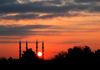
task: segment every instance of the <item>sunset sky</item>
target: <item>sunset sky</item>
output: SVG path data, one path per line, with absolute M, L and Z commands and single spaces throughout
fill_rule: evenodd
M 44 41 L 44 46 L 45 50 L 44 55 L 44 59 L 49 59 L 54 58 L 55 55 L 62 51 L 66 51 L 74 46 L 80 46 L 84 47 L 86 45 L 90 47 L 93 52 L 100 48 L 100 0 L 0 0 L 0 58 L 4 57 L 7 58 L 11 57 L 16 59 L 19 58 L 19 43 L 20 39 L 22 42 L 22 51 L 26 50 L 25 49 L 25 42 L 28 41 L 28 47 L 33 49 L 32 50 L 35 52 L 36 48 L 35 50 L 36 45 L 35 43 L 37 39 L 39 42 L 39 51 L 42 51 L 42 43 L 40 42 Z

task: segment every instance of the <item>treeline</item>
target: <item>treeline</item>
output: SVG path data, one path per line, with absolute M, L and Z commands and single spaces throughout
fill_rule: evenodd
M 94 63 L 95 64 L 100 63 L 100 49 L 96 50 L 98 51 L 92 52 L 90 48 L 91 47 L 85 46 L 84 48 L 76 46 L 72 48 L 70 48 L 69 47 L 68 52 L 63 52 L 63 51 L 59 53 L 58 52 L 58 56 L 57 54 L 54 59 L 51 60 L 55 63 L 59 63 L 72 64 L 77 64 L 75 63 L 82 64 L 89 64 Z

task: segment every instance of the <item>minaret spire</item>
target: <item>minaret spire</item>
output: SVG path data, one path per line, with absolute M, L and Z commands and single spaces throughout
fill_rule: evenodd
M 19 42 L 19 58 L 21 58 L 21 39 Z
M 28 44 L 26 40 L 26 52 L 28 49 Z
M 42 41 L 42 58 L 44 61 L 44 41 Z
M 38 53 L 38 41 L 36 39 L 36 56 Z

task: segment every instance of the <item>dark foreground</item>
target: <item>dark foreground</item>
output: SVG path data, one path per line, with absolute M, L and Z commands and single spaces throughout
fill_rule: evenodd
M 12 59 L 11 56 L 8 60 L 4 58 L 0 59 L 0 64 L 4 65 L 3 64 L 9 65 L 12 64 L 17 64 L 21 65 L 19 64 L 24 65 L 42 65 L 40 66 L 45 65 L 49 65 L 47 64 L 54 65 L 70 65 L 70 66 L 74 65 L 78 66 L 76 65 L 82 65 L 80 66 L 86 65 L 84 66 L 89 65 L 96 65 L 97 63 L 97 66 L 100 62 L 100 50 L 99 49 L 93 53 L 92 51 L 91 53 L 91 49 L 87 46 L 86 45 L 84 49 L 83 47 L 83 49 L 78 47 L 73 47 L 75 48 L 71 49 L 72 48 L 68 49 L 68 52 L 61 52 L 57 54 L 59 55 L 56 55 L 54 59 L 49 60 L 45 60 L 38 58 L 34 52 L 30 49 L 29 48 L 26 52 L 25 50 L 24 53 L 21 58 L 17 59 Z

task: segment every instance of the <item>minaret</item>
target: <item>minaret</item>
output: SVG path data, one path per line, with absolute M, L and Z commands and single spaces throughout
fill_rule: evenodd
M 21 41 L 19 41 L 19 58 L 21 58 Z
M 44 41 L 42 41 L 42 58 L 44 61 Z
M 38 41 L 36 39 L 36 56 L 38 53 Z
M 26 40 L 26 52 L 28 49 L 28 44 Z

